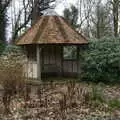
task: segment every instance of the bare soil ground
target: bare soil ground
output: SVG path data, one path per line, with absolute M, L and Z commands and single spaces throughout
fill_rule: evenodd
M 17 95 L 12 98 L 12 101 L 10 106 L 11 112 L 12 113 L 8 115 L 4 115 L 4 107 L 2 102 L 2 98 L 1 96 L 0 107 L 0 120 L 120 120 L 120 86 L 118 85 L 111 86 L 102 84 L 91 84 L 85 83 L 65 82 L 61 82 L 59 83 L 55 82 L 52 82 L 48 83 L 44 83 L 40 85 L 29 85 L 29 88 L 32 90 L 25 93 L 27 94 L 26 99 L 21 96 Z

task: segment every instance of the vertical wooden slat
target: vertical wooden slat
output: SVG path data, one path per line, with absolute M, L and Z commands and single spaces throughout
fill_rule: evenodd
M 41 58 L 40 59 L 41 56 L 41 47 L 40 49 L 39 45 L 37 45 L 37 76 L 38 80 L 41 80 L 41 60 L 40 62 Z
M 72 64 L 72 73 L 74 73 L 74 59 L 71 64 Z
M 79 55 L 80 49 L 78 45 L 77 47 L 77 72 L 79 77 L 80 73 L 80 59 Z
M 50 64 L 51 50 L 49 45 L 47 53 L 48 55 L 48 64 Z
M 64 52 L 63 54 L 64 45 L 63 47 L 62 45 L 60 51 L 61 49 L 61 76 L 64 76 L 64 69 L 63 66 L 64 68 L 63 61 L 64 63 L 63 56 Z
M 55 45 L 54 50 L 55 59 L 55 63 L 57 66 L 57 60 L 56 62 L 57 54 L 56 49 L 57 47 Z

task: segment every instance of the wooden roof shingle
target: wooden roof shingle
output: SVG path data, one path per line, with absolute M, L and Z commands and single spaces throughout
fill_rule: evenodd
M 21 45 L 34 44 L 87 44 L 88 42 L 86 38 L 72 28 L 72 26 L 70 26 L 64 18 L 59 16 L 41 16 L 37 22 L 29 29 L 28 29 L 26 33 L 21 36 L 16 42 L 17 45 Z

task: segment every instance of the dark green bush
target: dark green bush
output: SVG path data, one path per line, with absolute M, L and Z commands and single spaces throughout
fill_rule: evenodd
M 5 45 L 4 44 L 0 42 L 0 56 L 2 54 L 5 48 Z
M 120 100 L 118 99 L 113 99 L 115 100 L 110 100 L 108 103 L 108 104 L 111 109 L 112 110 L 116 109 L 120 109 Z
M 87 51 L 81 56 L 83 59 L 82 70 L 83 68 L 82 78 L 83 80 L 87 80 L 97 82 L 107 82 L 105 83 L 112 82 L 120 82 L 120 75 L 119 77 L 120 69 L 120 38 L 105 38 L 103 39 L 95 40 L 91 40 L 88 47 Z
M 2 54 L 4 56 L 13 55 L 13 54 L 17 56 L 21 56 L 23 53 L 23 49 L 20 47 L 13 45 L 10 45 L 6 46 Z M 14 57 L 15 57 L 15 56 L 14 55 Z

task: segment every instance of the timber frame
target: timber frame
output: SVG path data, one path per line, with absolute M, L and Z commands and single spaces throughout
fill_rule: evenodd
M 80 66 L 80 57 L 79 59 L 80 46 L 77 45 L 76 47 L 78 48 L 76 50 L 77 54 L 77 59 L 73 60 L 67 60 L 63 59 L 63 45 L 34 45 L 34 48 L 33 45 L 27 45 L 29 46 L 25 46 L 26 53 L 28 57 L 28 63 L 30 63 L 30 65 L 27 65 L 26 72 L 28 77 L 40 80 L 43 78 L 52 77 L 78 77 L 81 71 Z M 37 73 L 37 74 L 35 73 L 36 71 Z
M 25 64 L 25 68 L 24 70 L 25 74 L 28 78 L 32 78 L 41 80 L 42 77 L 57 76 L 62 76 L 71 77 L 73 76 L 77 77 L 80 73 L 81 72 L 80 65 L 81 65 L 79 56 L 80 48 L 81 46 L 89 44 L 86 38 L 72 27 L 63 17 L 59 16 L 40 16 L 39 18 L 34 25 L 32 25 L 21 37 L 20 36 L 16 42 L 16 45 L 22 46 L 26 47 L 25 48 L 27 59 L 27 63 Z M 73 46 L 73 45 L 77 47 L 77 59 L 75 60 L 67 60 L 63 59 L 63 47 L 66 46 Z

